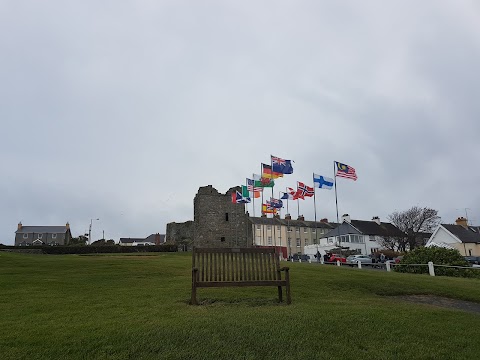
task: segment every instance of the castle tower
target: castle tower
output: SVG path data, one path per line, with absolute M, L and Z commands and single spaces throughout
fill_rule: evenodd
M 246 233 L 251 229 L 247 224 L 248 216 L 245 212 L 245 205 L 232 203 L 231 196 L 232 192 L 240 189 L 237 187 L 231 188 L 224 194 L 218 192 L 211 184 L 204 187 L 200 187 L 194 199 L 194 246 L 201 247 L 252 247 L 251 234 Z

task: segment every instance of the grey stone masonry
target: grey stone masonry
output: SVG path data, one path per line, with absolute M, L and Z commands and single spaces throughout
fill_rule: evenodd
M 211 184 L 204 187 L 200 187 L 194 200 L 194 245 L 201 247 L 248 247 L 252 246 L 251 233 L 249 236 L 248 216 L 245 212 L 245 205 L 232 203 L 232 191 L 241 190 L 237 187 L 231 188 L 224 194 L 218 192 Z

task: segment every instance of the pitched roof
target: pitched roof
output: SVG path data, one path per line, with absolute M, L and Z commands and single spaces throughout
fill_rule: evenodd
M 21 229 L 16 231 L 16 233 L 62 233 L 66 233 L 68 229 L 65 225 L 61 226 L 22 226 L 22 228 Z
M 155 238 L 156 234 L 152 234 L 145 238 L 121 238 L 120 237 L 119 242 L 124 243 L 143 242 L 148 242 L 155 243 Z M 166 242 L 165 241 L 165 234 L 159 234 L 160 238 L 160 243 Z
M 480 230 L 478 226 L 469 226 L 466 228 L 460 225 L 448 224 L 440 224 L 442 226 L 464 243 L 480 243 L 480 234 L 479 230 Z
M 384 237 L 386 236 L 399 237 L 405 236 L 405 234 L 391 223 L 381 222 L 380 221 L 380 225 L 373 221 L 355 220 L 351 220 L 351 224 L 361 232 L 365 235 L 376 235 Z

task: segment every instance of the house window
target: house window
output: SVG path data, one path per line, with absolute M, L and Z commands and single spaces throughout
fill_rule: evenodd
M 23 236 L 24 239 L 28 239 L 28 233 L 24 233 Z
M 309 243 L 308 239 L 305 239 L 305 245 L 306 247 Z
M 277 230 L 281 230 L 281 226 L 277 226 Z
M 347 235 L 343 235 L 340 237 L 340 241 L 343 242 L 350 242 L 349 240 L 349 236 Z
M 55 233 L 56 234 L 52 234 L 52 239 L 56 239 L 57 238 L 57 234 Z
M 259 230 L 261 229 L 261 225 L 256 225 L 256 229 Z
M 301 246 L 301 242 L 300 238 L 296 238 L 296 246 L 299 247 Z
M 288 225 L 287 230 L 288 232 L 292 232 L 292 228 L 289 226 Z
M 225 221 L 229 221 L 229 214 L 227 213 L 225 213 Z
M 271 230 L 271 225 L 267 225 L 267 230 Z
M 316 229 L 314 227 L 312 230 L 312 233 L 316 233 Z
M 272 238 L 270 235 L 268 238 L 268 245 L 272 245 Z
M 300 232 L 300 228 L 296 228 L 295 230 L 296 232 Z
M 38 234 L 37 237 L 38 239 L 42 239 L 43 238 L 43 234 Z
M 307 233 L 308 232 L 308 228 L 306 227 L 304 227 L 304 233 Z
M 375 241 L 375 236 L 373 235 L 369 235 L 369 240 L 371 241 Z

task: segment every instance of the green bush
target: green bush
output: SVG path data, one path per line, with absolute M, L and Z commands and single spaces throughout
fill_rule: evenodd
M 469 267 L 468 263 L 456 249 L 448 249 L 437 247 L 421 247 L 413 250 L 404 256 L 399 265 L 395 266 L 395 271 L 399 272 L 410 273 L 428 274 L 428 262 L 432 261 L 434 265 L 439 265 L 460 266 Z M 480 277 L 480 271 L 469 269 L 465 269 L 441 267 L 435 267 L 435 275 L 442 276 L 467 277 Z M 423 266 L 409 266 L 409 264 L 426 264 Z
M 41 250 L 43 254 L 83 254 L 106 253 L 124 253 L 147 252 L 176 252 L 178 249 L 176 245 L 168 244 L 163 245 L 145 246 L 118 246 L 120 245 L 108 246 L 103 245 L 97 246 L 47 246 L 7 247 L 13 251 L 26 252 L 32 252 L 32 250 Z

